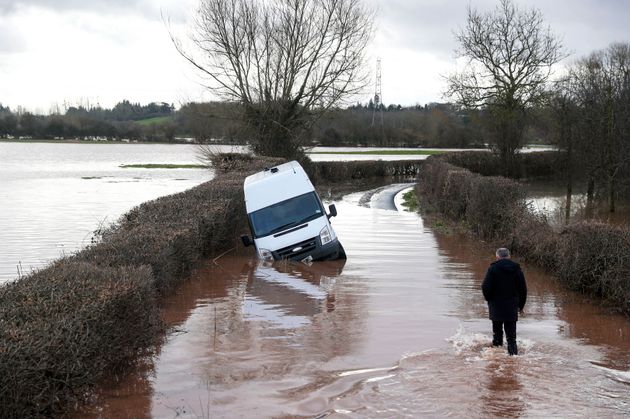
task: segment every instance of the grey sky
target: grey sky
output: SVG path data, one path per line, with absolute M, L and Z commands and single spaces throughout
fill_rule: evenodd
M 0 14 L 6 15 L 16 13 L 23 9 L 36 8 L 47 9 L 61 13 L 73 11 L 80 11 L 112 15 L 118 15 L 121 13 L 136 13 L 148 16 L 159 17 L 159 13 L 155 15 L 156 6 L 159 2 L 148 0 L 0 0 Z
M 189 100 L 207 100 L 214 97 L 199 86 L 199 80 L 194 72 L 175 52 L 161 17 L 162 13 L 169 15 L 174 32 L 184 35 L 198 0 L 0 0 L 0 103 L 15 108 L 20 105 L 32 110 L 48 112 L 52 104 L 98 103 L 108 107 L 123 99 L 141 102 L 164 101 L 178 105 Z M 373 45 L 368 52 L 372 66 L 378 57 L 382 58 L 384 102 L 408 105 L 444 100 L 441 93 L 444 89 L 442 76 L 452 71 L 455 64 L 454 50 L 456 46 L 453 33 L 465 24 L 467 5 L 482 10 L 492 10 L 499 0 L 365 0 L 378 6 L 378 30 Z M 597 49 L 601 49 L 616 41 L 630 41 L 630 0 L 516 0 L 518 7 L 535 7 L 541 10 L 552 31 L 562 38 L 567 50 L 573 54 L 564 62 L 568 63 Z M 367 101 L 372 92 L 370 88 L 360 100 Z

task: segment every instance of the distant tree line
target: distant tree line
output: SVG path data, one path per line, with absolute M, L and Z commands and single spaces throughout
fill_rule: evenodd
M 335 108 L 330 110 L 322 117 L 315 122 L 307 134 L 303 145 L 397 147 L 453 147 L 460 148 L 483 147 L 483 127 L 480 122 L 484 112 L 461 113 L 454 105 L 435 103 L 423 106 L 419 105 L 408 107 L 392 104 L 375 109 L 371 100 L 368 104 L 358 103 L 347 108 Z M 210 103 L 191 103 L 183 106 L 177 113 L 178 126 L 202 144 L 219 140 L 224 143 L 247 144 L 252 135 L 251 129 L 241 118 L 242 107 L 237 103 L 214 102 Z
M 462 112 L 456 107 L 450 104 L 441 104 L 435 103 L 423 106 L 402 107 L 401 105 L 381 105 L 377 108 L 371 100 L 367 105 L 357 104 L 346 109 L 333 109 L 315 124 L 312 138 L 315 143 L 327 146 L 354 146 L 358 145 L 384 147 L 437 147 L 466 148 L 483 146 L 483 128 L 480 124 L 481 112 Z
M 142 105 L 124 100 L 110 109 L 99 107 L 69 107 L 64 113 L 56 112 L 49 115 L 39 115 L 26 111 L 21 110 L 14 112 L 8 107 L 0 105 L 0 137 L 17 138 L 62 139 L 81 139 L 98 137 L 116 140 L 152 141 L 169 142 L 174 140 L 177 127 L 174 120 L 175 110 L 173 105 L 165 103 L 151 103 L 147 105 Z
M 176 141 L 176 137 L 188 137 L 199 143 L 249 144 L 253 136 L 252 127 L 243 121 L 244 108 L 237 102 L 186 103 L 176 111 L 172 105 L 154 103 L 147 105 L 134 104 L 124 100 L 111 109 L 96 107 L 71 107 L 63 114 L 38 115 L 28 112 L 13 112 L 7 107 L 0 106 L 0 137 L 27 137 L 49 139 L 62 138 L 66 139 L 100 137 L 117 140 L 126 139 L 137 141 Z M 463 112 L 453 105 L 437 103 L 407 107 L 392 104 L 376 108 L 371 100 L 368 104 L 358 103 L 347 108 L 334 108 L 315 122 L 305 135 L 304 145 L 350 146 L 427 147 L 477 147 L 483 145 L 483 111 Z
M 66 112 L 66 115 L 73 116 L 88 116 L 94 119 L 110 121 L 121 121 L 140 120 L 165 116 L 169 116 L 173 114 L 175 110 L 174 105 L 163 102 L 158 103 L 154 102 L 144 105 L 137 103 L 132 103 L 127 100 L 123 100 L 115 105 L 112 109 L 103 108 L 99 106 L 87 108 L 83 106 L 73 107 L 69 107 Z

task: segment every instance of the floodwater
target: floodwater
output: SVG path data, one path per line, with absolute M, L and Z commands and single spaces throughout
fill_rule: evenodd
M 142 169 L 120 168 L 124 164 L 166 163 L 171 164 L 199 164 L 196 147 L 191 145 L 128 144 L 18 143 L 0 141 L 0 284 L 41 267 L 65 254 L 70 254 L 90 243 L 95 231 L 108 226 L 133 207 L 149 200 L 188 189 L 212 178 L 213 173 L 206 169 Z
M 329 147 L 319 146 L 308 149 L 310 159 L 317 162 L 320 161 L 366 161 L 381 160 L 386 161 L 409 160 L 426 160 L 430 155 L 414 154 L 339 154 L 337 153 L 360 152 L 368 152 L 373 153 L 376 151 L 385 151 L 412 152 L 421 150 L 428 151 L 463 151 L 463 149 L 432 149 L 410 148 L 382 147 Z M 470 151 L 481 151 L 475 150 L 467 149 Z
M 171 328 L 157 354 L 131 373 L 105 385 L 82 417 L 226 418 L 241 417 L 616 417 L 630 416 L 630 321 L 557 286 L 552 278 L 523 264 L 530 292 L 524 315 L 518 323 L 519 357 L 508 357 L 504 348 L 491 348 L 490 324 L 479 286 L 494 250 L 464 237 L 436 235 L 418 215 L 400 210 L 400 194 L 390 198 L 405 185 L 396 185 L 375 191 L 348 195 L 336 204 L 339 215 L 332 222 L 347 252 L 348 260 L 307 265 L 286 263 L 265 265 L 248 255 L 230 254 L 207 262 L 165 302 L 163 317 Z
M 566 193 L 566 186 L 563 181 L 553 180 L 536 180 L 534 181 L 526 182 L 525 186 L 527 190 L 528 202 L 533 211 L 546 215 L 548 221 L 554 225 L 563 225 L 565 221 Z M 590 217 L 593 220 L 607 223 L 615 225 L 626 226 L 630 225 L 630 203 L 620 199 L 616 204 L 616 211 L 613 213 L 608 212 L 607 202 L 596 202 L 594 210 Z M 587 218 L 586 213 L 586 193 L 582 189 L 586 186 L 578 183 L 574 188 L 571 203 L 571 217 L 570 221 L 579 221 Z

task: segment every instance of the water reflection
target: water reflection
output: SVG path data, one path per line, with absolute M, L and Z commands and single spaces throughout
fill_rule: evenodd
M 501 417 L 521 417 L 527 410 L 526 405 L 522 396 L 523 392 L 523 386 L 520 381 L 518 373 L 518 368 L 514 359 L 493 359 L 487 363 L 484 371 L 485 373 L 481 378 L 482 385 L 485 389 L 481 398 L 488 414 L 492 416 Z
M 342 273 L 345 261 L 318 262 L 311 265 L 292 263 L 264 263 L 252 258 L 227 256 L 198 270 L 190 281 L 181 287 L 176 294 L 165 302 L 164 319 L 173 329 L 155 360 L 152 371 L 115 380 L 101 390 L 101 400 L 98 404 L 99 414 L 107 417 L 120 415 L 166 417 L 173 414 L 202 416 L 207 406 L 213 406 L 213 413 L 224 412 L 218 416 L 228 415 L 234 409 L 254 412 L 263 405 L 275 408 L 275 394 L 288 391 L 297 393 L 304 380 L 300 375 L 292 376 L 292 370 L 313 362 L 325 360 L 350 353 L 355 341 L 346 328 L 359 329 L 345 310 L 335 311 L 336 304 L 347 297 L 337 292 L 337 280 Z M 264 381 L 266 390 L 250 394 L 251 387 L 258 381 Z

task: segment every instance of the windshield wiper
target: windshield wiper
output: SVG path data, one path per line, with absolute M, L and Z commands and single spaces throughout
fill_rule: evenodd
M 275 228 L 271 230 L 268 234 L 273 234 L 284 230 L 297 225 L 301 223 L 291 222 Z

